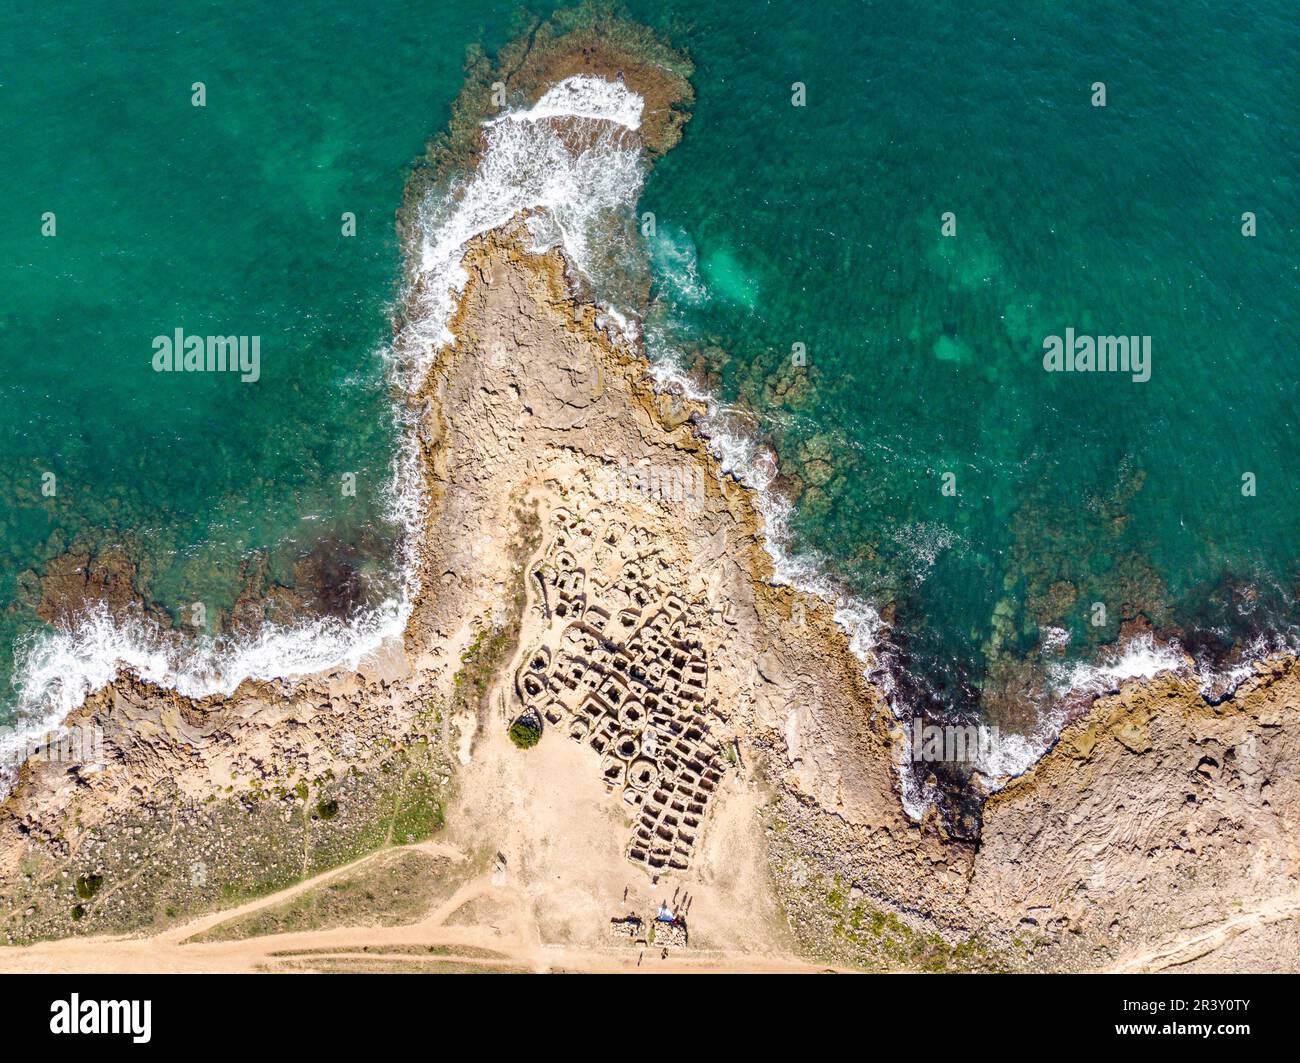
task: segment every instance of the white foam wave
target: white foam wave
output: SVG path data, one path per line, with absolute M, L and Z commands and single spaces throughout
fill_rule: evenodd
M 982 749 L 975 767 L 993 791 L 1029 770 L 1052 747 L 1069 718 L 1069 706 L 1088 698 L 1116 692 L 1127 682 L 1148 680 L 1166 672 L 1181 672 L 1192 665 L 1176 643 L 1159 643 L 1150 633 L 1142 633 L 1091 662 L 1056 663 L 1049 671 L 1049 688 L 1040 707 L 1038 726 L 1029 734 L 999 734 L 997 741 Z
M 991 790 L 999 789 L 1012 779 L 1029 770 L 1051 746 L 1064 723 L 1065 713 L 1051 710 L 1040 721 L 1039 728 L 1033 734 L 997 734 L 996 740 L 980 746 L 980 754 L 973 768 L 988 781 Z
M 176 641 L 149 620 L 116 621 L 102 608 L 93 609 L 68 628 L 34 641 L 27 655 L 21 688 L 39 687 L 53 709 L 66 715 L 80 704 L 89 693 L 111 682 L 119 668 L 126 666 L 142 678 L 196 698 L 217 694 L 230 695 L 244 679 L 292 678 L 317 673 L 342 665 L 354 667 L 366 656 L 378 650 L 385 638 L 401 633 L 407 610 L 403 602 L 395 597 L 351 624 L 331 618 L 316 619 L 286 629 L 267 626 L 250 641 L 204 637 Z
M 649 255 L 655 269 L 661 294 L 666 294 L 674 303 L 692 307 L 701 307 L 709 301 L 709 291 L 699 275 L 697 252 L 693 241 L 687 233 L 661 224 L 649 244 Z
M 528 212 L 536 251 L 559 244 L 573 268 L 591 273 L 594 241 L 605 222 L 634 205 L 645 177 L 638 138 L 627 135 L 638 127 L 644 101 L 622 84 L 589 77 L 571 77 L 547 92 L 531 109 L 506 114 L 484 126 L 485 143 L 474 171 L 441 195 L 429 197 L 421 211 L 423 237 L 418 264 L 419 310 L 402 350 L 408 361 L 399 370 L 412 384 L 421 378 L 434 352 L 454 339 L 449 325 L 468 277 L 461 263 L 467 243 Z
M 630 130 L 639 130 L 644 106 L 644 99 L 621 83 L 589 75 L 576 75 L 563 80 L 551 88 L 529 109 L 522 111 L 512 111 L 487 123 L 492 126 L 504 120 L 536 122 L 552 118 L 571 118 L 592 119 L 619 124 Z
M 6 782 L 6 771 L 32 735 L 57 730 L 88 695 L 112 682 L 122 669 L 128 669 L 144 679 L 195 698 L 216 694 L 230 695 L 245 679 L 264 680 L 300 677 L 344 666 L 355 668 L 388 639 L 400 636 L 410 611 L 406 595 L 389 600 L 350 623 L 330 618 L 308 620 L 289 628 L 264 627 L 254 639 L 176 638 L 148 619 L 115 620 L 103 606 L 94 607 L 66 628 L 30 636 L 18 648 L 19 667 L 15 682 L 20 710 L 15 726 L 0 731 L 0 787 Z
M 1055 692 L 1059 695 L 1094 695 L 1117 691 L 1124 682 L 1136 679 L 1149 679 L 1164 672 L 1185 670 L 1191 664 L 1176 643 L 1158 643 L 1151 634 L 1145 633 L 1127 641 L 1119 650 L 1094 662 L 1076 662 L 1067 666 L 1058 665 L 1051 674 Z
M 385 489 L 385 517 L 401 530 L 396 558 L 397 590 L 393 596 L 345 621 L 334 618 L 313 618 L 285 628 L 267 624 L 252 638 L 189 636 L 163 630 L 154 620 L 143 617 L 114 618 L 103 605 L 94 606 L 63 628 L 33 632 L 20 639 L 14 651 L 15 718 L 0 733 L 0 797 L 12 780 L 13 760 L 34 736 L 56 731 L 88 695 L 112 682 L 125 668 L 158 685 L 195 698 L 218 694 L 230 695 L 244 679 L 264 680 L 301 677 L 343 666 L 354 667 L 388 640 L 401 636 L 420 585 L 413 549 L 425 506 L 417 443 L 413 432 L 405 431 Z

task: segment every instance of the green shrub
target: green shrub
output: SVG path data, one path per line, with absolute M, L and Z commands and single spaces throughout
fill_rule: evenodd
M 536 723 L 526 720 L 518 720 L 510 727 L 509 735 L 513 743 L 521 749 L 527 749 L 537 745 L 541 737 L 541 729 Z
M 97 893 L 103 882 L 102 876 L 94 874 L 78 876 L 75 883 L 75 891 L 78 897 L 83 900 L 89 900 Z

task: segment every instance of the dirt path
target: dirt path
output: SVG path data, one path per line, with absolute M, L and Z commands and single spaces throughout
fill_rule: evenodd
M 574 947 L 543 943 L 522 890 L 494 882 L 490 871 L 463 884 L 419 922 L 397 927 L 352 926 L 220 942 L 186 943 L 189 939 L 218 925 L 294 899 L 395 850 L 388 848 L 239 907 L 199 918 L 148 938 L 83 937 L 0 951 L 0 972 L 255 972 L 287 967 L 309 970 L 322 962 L 427 966 L 435 970 L 446 965 L 521 968 L 531 971 L 652 972 L 688 971 L 811 972 L 824 969 L 791 957 L 720 951 L 676 953 L 663 960 L 655 949 Z M 507 916 L 481 925 L 447 925 L 447 920 L 467 904 L 489 895 Z M 449 846 L 428 842 L 403 848 L 462 861 L 465 855 Z

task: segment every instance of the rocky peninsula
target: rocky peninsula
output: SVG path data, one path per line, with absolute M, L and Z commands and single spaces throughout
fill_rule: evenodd
M 776 583 L 754 492 L 721 470 L 700 431 L 700 405 L 655 386 L 641 351 L 621 337 L 558 250 L 538 251 L 521 215 L 467 245 L 451 344 L 426 350 L 427 368 L 410 397 L 426 493 L 415 600 L 406 632 L 353 670 L 241 686 L 233 696 L 193 700 L 124 674 L 88 699 L 66 724 L 102 734 L 102 761 L 75 765 L 33 756 L 0 810 L 0 965 L 1 970 L 629 970 L 644 962 L 679 970 L 1295 970 L 1300 952 L 1300 671 L 1293 659 L 1274 661 L 1214 705 L 1188 676 L 1169 674 L 1098 696 L 1030 770 L 994 794 L 972 793 L 978 829 L 965 829 L 941 802 L 916 821 L 902 807 L 898 767 L 909 738 L 822 600 Z M 622 80 L 645 100 L 644 151 L 652 159 L 680 136 L 689 90 L 682 60 L 637 32 L 549 27 L 470 76 L 472 87 L 501 82 L 531 100 L 573 73 Z M 413 197 L 472 153 L 479 115 L 467 101 L 413 182 Z M 667 902 L 690 936 L 641 935 L 637 921 Z M 418 215 L 409 204 L 399 219 L 409 239 Z

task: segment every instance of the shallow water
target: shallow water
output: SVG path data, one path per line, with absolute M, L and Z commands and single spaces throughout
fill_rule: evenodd
M 1294 150 L 1300 113 L 1294 58 L 1300 23 L 1294 5 L 1266 2 L 1245 19 L 1213 5 L 993 5 L 765 5 L 738 35 L 729 4 L 702 4 L 688 38 L 697 66 L 698 109 L 682 144 L 654 171 L 641 204 L 660 224 L 651 254 L 660 278 L 659 354 L 705 374 L 718 395 L 756 407 L 796 487 L 790 550 L 815 557 L 876 609 L 895 604 L 899 652 L 916 679 L 906 692 L 947 711 L 986 711 L 1013 682 L 1023 656 L 1043 650 L 1058 680 L 1118 636 L 1120 621 L 1142 614 L 1214 665 L 1242 644 L 1283 645 L 1295 633 L 1297 560 L 1297 260 L 1300 172 Z M 1150 336 L 1151 374 L 1045 372 L 1043 340 L 1070 327 L 1080 334 Z M 1244 211 L 1257 215 L 1257 236 L 1242 236 Z M 805 83 L 806 107 L 791 106 L 793 83 Z M 1106 83 L 1106 107 L 1091 106 L 1096 81 Z M 803 344 L 806 367 L 794 366 L 793 344 Z M 943 214 L 955 215 L 955 235 L 943 234 Z

